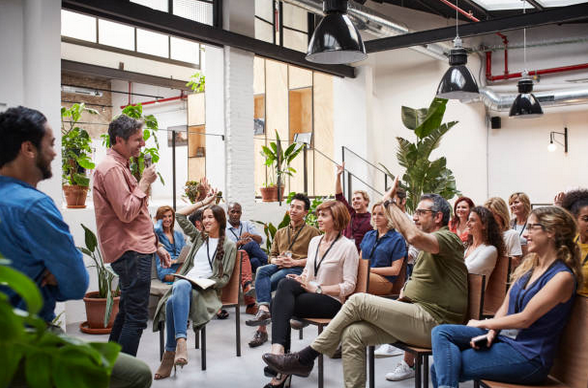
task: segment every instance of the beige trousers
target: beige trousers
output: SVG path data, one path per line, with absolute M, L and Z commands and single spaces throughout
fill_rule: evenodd
M 314 350 L 332 356 L 339 344 L 342 343 L 342 356 L 345 388 L 365 388 L 366 376 L 366 355 L 365 348 L 369 346 L 400 341 L 416 346 L 431 347 L 431 331 L 437 324 L 430 314 L 417 304 L 411 304 L 383 298 L 368 294 L 360 293 L 350 297 L 330 323 L 311 345 Z

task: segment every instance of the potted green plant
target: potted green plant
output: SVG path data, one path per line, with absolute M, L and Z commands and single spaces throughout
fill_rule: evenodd
M 104 263 L 98 244 L 96 235 L 88 228 L 82 224 L 85 234 L 85 243 L 86 247 L 78 247 L 82 252 L 93 260 L 94 264 L 90 266 L 96 268 L 98 283 L 98 291 L 88 292 L 83 299 L 85 303 L 86 311 L 87 321 L 81 324 L 80 328 L 83 332 L 91 334 L 106 334 L 110 333 L 114 319 L 118 313 L 120 298 L 120 293 L 118 287 L 113 291 L 112 281 L 118 276 Z
M 91 155 L 92 151 L 91 144 L 92 140 L 86 130 L 77 125 L 83 113 L 97 114 L 96 110 L 88 108 L 83 104 L 74 103 L 70 108 L 61 107 L 62 161 L 62 172 L 63 190 L 68 208 L 84 208 L 89 187 L 90 180 L 86 174 L 86 170 L 93 169 L 96 165 L 92 162 Z
M 428 108 L 416 109 L 403 106 L 401 114 L 403 123 L 407 128 L 413 131 L 417 141 L 413 143 L 401 137 L 397 137 L 398 144 L 397 157 L 399 165 L 406 169 L 400 184 L 407 190 L 407 200 L 406 208 L 413 213 L 423 193 L 436 193 L 448 200 L 461 193 L 456 188 L 455 178 L 451 170 L 446 167 L 447 160 L 444 156 L 433 160 L 429 160 L 430 155 L 439 145 L 442 138 L 457 122 L 442 123 L 447 103 L 446 99 L 435 98 Z M 384 166 L 380 163 L 390 177 L 394 180 L 394 175 Z
M 36 315 L 43 305 L 43 299 L 35 283 L 22 273 L 9 267 L 10 262 L 0 256 L 0 284 L 11 289 L 25 301 L 25 310 L 13 308 L 8 297 L 0 297 L 0 311 L 2 311 L 2 329 L 0 333 L 0 359 L 3 360 L 0 376 L 0 386 L 61 387 L 103 387 L 108 386 L 113 365 L 121 348 L 117 343 L 88 343 L 57 333 Z
M 276 141 L 270 141 L 269 146 L 262 146 L 261 154 L 265 160 L 264 164 L 268 167 L 268 172 L 265 184 L 261 189 L 262 202 L 273 202 L 278 201 L 278 182 L 280 186 L 280 197 L 283 197 L 284 185 L 283 176 L 292 176 L 297 171 L 289 165 L 297 157 L 304 148 L 304 144 L 292 143 L 284 150 L 281 145 L 281 140 L 276 129 L 275 133 L 276 137 Z
M 140 182 L 145 165 L 146 155 L 150 155 L 151 161 L 156 164 L 160 158 L 159 152 L 160 146 L 157 138 L 158 122 L 154 115 L 144 115 L 142 105 L 141 103 L 134 105 L 128 105 L 123 109 L 122 114 L 126 115 L 134 119 L 142 121 L 144 123 L 143 132 L 143 137 L 146 142 L 152 139 L 154 144 L 141 149 L 139 156 L 130 158 L 130 166 L 131 172 L 136 179 Z M 103 144 L 106 148 L 110 148 L 110 139 L 108 134 L 102 134 L 101 136 Z M 163 185 L 164 183 L 163 177 L 158 171 L 158 175 Z
M 202 185 L 199 181 L 187 181 L 184 188 L 184 193 L 183 197 L 186 198 L 193 204 L 206 198 L 207 192 L 206 186 Z M 216 205 L 222 200 L 222 191 L 218 191 L 216 194 Z

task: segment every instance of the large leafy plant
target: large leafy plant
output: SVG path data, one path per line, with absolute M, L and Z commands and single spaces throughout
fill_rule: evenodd
M 12 290 L 25 301 L 26 310 L 15 309 L 6 294 L 0 292 L 0 361 L 1 366 L 0 386 L 25 385 L 34 388 L 56 387 L 60 388 L 79 387 L 104 387 L 108 386 L 113 366 L 121 347 L 115 343 L 87 343 L 75 338 L 68 337 L 49 329 L 46 323 L 36 315 L 41 309 L 43 301 L 37 286 L 25 275 L 9 267 L 9 261 L 2 259 L 0 254 L 0 284 Z
M 64 185 L 76 185 L 88 187 L 90 181 L 85 172 L 88 169 L 92 169 L 96 166 L 92 161 L 91 156 L 92 152 L 91 145 L 92 141 L 87 131 L 77 125 L 82 116 L 83 112 L 94 114 L 99 114 L 96 110 L 88 108 L 83 104 L 74 103 L 70 108 L 62 107 L 61 112 L 62 156 L 62 180 Z
M 276 129 L 275 133 L 276 137 L 276 141 L 270 141 L 269 146 L 262 146 L 261 154 L 265 159 L 265 164 L 269 169 L 268 179 L 266 180 L 265 187 L 275 186 L 284 175 L 291 176 L 297 171 L 289 165 L 297 157 L 304 148 L 304 144 L 292 143 L 284 150 L 281 145 L 281 140 Z
M 452 172 L 447 166 L 447 159 L 443 156 L 434 160 L 429 160 L 431 154 L 439 145 L 442 138 L 458 121 L 453 121 L 446 123 L 442 123 L 447 103 L 446 99 L 435 98 L 428 108 L 416 109 L 403 106 L 401 113 L 403 125 L 414 132 L 416 139 L 414 143 L 401 137 L 397 137 L 398 145 L 396 156 L 400 166 L 406 169 L 401 180 L 401 186 L 407 190 L 407 208 L 413 213 L 423 193 L 436 193 L 448 200 L 461 193 L 457 190 L 455 178 Z M 385 166 L 381 164 L 390 177 L 395 177 Z
M 200 72 L 197 72 L 190 76 L 190 80 L 186 85 L 186 86 L 191 88 L 194 93 L 201 93 L 205 91 L 205 75 Z
M 98 241 L 96 235 L 88 228 L 85 225 L 81 224 L 85 233 L 85 243 L 86 247 L 78 247 L 78 249 L 93 260 L 94 264 L 88 267 L 95 267 L 97 272 L 99 292 L 99 298 L 106 298 L 106 304 L 104 320 L 104 327 L 107 327 L 111 316 L 114 303 L 114 297 L 118 295 L 118 286 L 117 290 L 113 290 L 112 283 L 117 276 L 109 267 L 105 265 L 102 255 L 98 246 Z
M 142 149 L 138 157 L 131 157 L 130 164 L 130 168 L 133 175 L 138 181 L 141 179 L 143 171 L 145 168 L 146 155 L 150 158 L 153 163 L 157 163 L 160 158 L 159 152 L 160 146 L 157 138 L 158 124 L 157 120 L 154 115 L 143 115 L 143 109 L 141 103 L 134 105 L 130 105 L 124 108 L 122 113 L 130 117 L 144 122 L 143 133 L 143 138 L 146 143 L 151 139 L 153 139 L 153 145 L 147 146 Z M 104 147 L 110 148 L 110 139 L 108 134 L 104 134 L 100 136 L 102 137 Z M 163 177 L 158 171 L 158 175 L 163 185 L 164 183 Z

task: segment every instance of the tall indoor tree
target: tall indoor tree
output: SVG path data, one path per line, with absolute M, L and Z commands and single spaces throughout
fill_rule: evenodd
M 402 137 L 397 137 L 398 144 L 396 156 L 399 164 L 405 171 L 401 178 L 401 186 L 407 190 L 407 208 L 410 212 L 414 211 L 422 193 L 437 193 L 446 199 L 450 199 L 459 194 L 453 173 L 447 166 L 447 161 L 445 155 L 434 160 L 430 160 L 431 153 L 438 147 L 443 136 L 458 122 L 454 121 L 442 123 L 447 103 L 446 99 L 435 98 L 428 108 L 416 109 L 402 106 L 401 116 L 404 126 L 415 133 L 416 139 L 414 143 Z M 385 166 L 380 163 L 389 175 L 394 179 L 394 175 Z

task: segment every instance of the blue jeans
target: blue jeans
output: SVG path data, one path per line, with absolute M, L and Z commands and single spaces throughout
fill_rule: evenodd
M 121 292 L 119 307 L 119 311 L 114 321 L 109 340 L 120 344 L 122 348 L 121 351 L 135 357 L 143 330 L 147 327 L 148 315 L 148 305 L 150 292 L 151 278 L 151 267 L 154 254 L 144 254 L 132 251 L 127 251 L 117 260 L 111 264 L 112 269 L 116 272 L 119 277 L 119 284 Z
M 175 351 L 176 347 L 176 340 L 179 338 L 187 338 L 187 325 L 190 308 L 192 289 L 191 283 L 183 279 L 179 279 L 174 282 L 172 289 L 172 294 L 166 302 L 166 331 L 167 337 L 165 351 Z
M 460 325 L 439 325 L 432 330 L 432 344 L 434 364 L 431 368 L 433 387 L 449 387 L 454 388 L 459 386 L 459 382 L 478 379 L 487 379 L 511 383 L 530 385 L 537 385 L 544 381 L 548 375 L 549 369 L 544 367 L 538 357 L 527 359 L 509 344 L 496 339 L 490 348 L 485 348 L 478 350 L 471 348 L 470 343 L 471 338 L 487 333 L 487 330 Z
M 251 241 L 244 245 L 239 248 L 246 251 L 249 257 L 253 273 L 256 273 L 257 269 L 258 268 L 266 264 L 267 264 L 267 255 L 255 241 Z
M 258 305 L 265 305 L 269 306 L 271 301 L 271 292 L 276 289 L 280 280 L 284 278 L 289 274 L 294 274 L 299 275 L 303 272 L 303 267 L 279 268 L 277 265 L 269 264 L 259 267 L 256 273 L 255 286 L 256 297 Z

